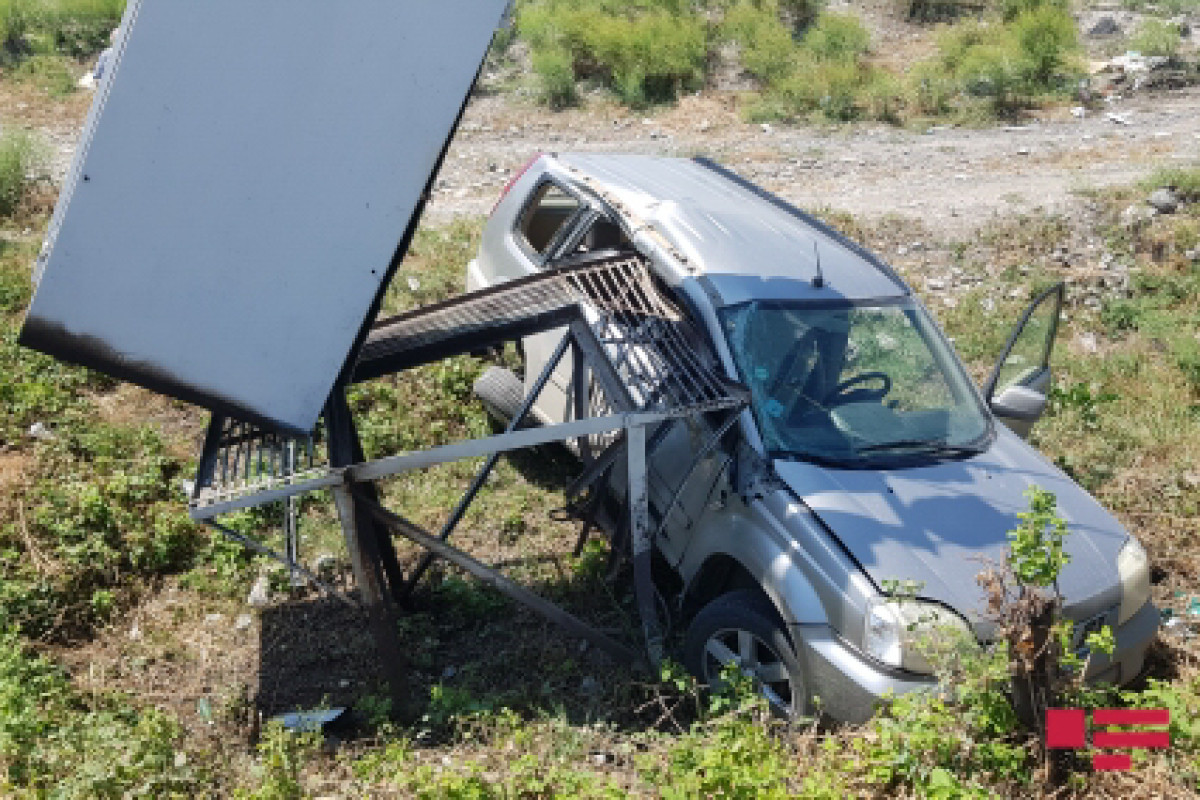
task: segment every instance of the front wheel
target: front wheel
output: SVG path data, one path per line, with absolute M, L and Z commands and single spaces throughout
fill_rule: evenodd
M 711 602 L 696 615 L 686 633 L 683 652 L 685 665 L 703 684 L 711 687 L 720 686 L 722 669 L 733 664 L 751 678 L 774 712 L 785 717 L 803 716 L 810 712 L 803 673 L 790 640 L 774 608 L 766 598 L 754 591 L 742 590 L 722 595 Z

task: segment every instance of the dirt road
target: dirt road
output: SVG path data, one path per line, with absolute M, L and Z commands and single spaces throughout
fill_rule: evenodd
M 993 215 L 1039 209 L 1069 214 L 1080 205 L 1077 190 L 1132 181 L 1164 164 L 1200 161 L 1200 88 L 1135 96 L 1077 118 L 1062 108 L 1028 124 L 979 129 L 937 127 L 921 132 L 880 125 L 860 125 L 826 129 L 744 123 L 728 102 L 712 97 L 687 97 L 675 108 L 644 116 L 606 105 L 556 113 L 493 96 L 473 100 L 439 179 L 427 218 L 431 223 L 459 214 L 487 214 L 510 174 L 537 151 L 616 151 L 681 156 L 708 155 L 806 208 L 833 208 L 871 219 L 892 215 L 920 218 L 934 233 L 961 239 Z

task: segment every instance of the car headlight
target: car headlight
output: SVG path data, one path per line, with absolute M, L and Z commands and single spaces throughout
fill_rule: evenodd
M 884 664 L 927 675 L 934 671 L 926 655 L 932 650 L 942 649 L 944 643 L 956 644 L 965 641 L 975 644 L 976 640 L 966 622 L 956 614 L 941 605 L 915 600 L 880 600 L 870 605 L 865 618 L 863 645 L 866 653 Z
M 1142 608 L 1149 599 L 1150 593 L 1150 578 L 1148 557 L 1143 547 L 1137 539 L 1131 536 L 1122 548 L 1117 557 L 1117 566 L 1122 592 L 1118 616 L 1118 625 L 1123 624 Z

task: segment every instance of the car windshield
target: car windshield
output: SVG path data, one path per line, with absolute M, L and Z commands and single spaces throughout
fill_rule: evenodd
M 894 303 L 821 305 L 798 302 L 750 302 L 721 310 L 722 323 L 741 377 L 750 389 L 753 409 L 767 449 L 774 457 L 787 456 L 857 466 L 891 460 L 965 455 L 978 451 L 990 433 L 990 423 L 959 362 L 922 308 L 910 299 Z

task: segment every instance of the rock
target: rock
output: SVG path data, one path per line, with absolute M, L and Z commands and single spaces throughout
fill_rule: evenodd
M 761 123 L 760 128 L 763 133 L 770 134 L 772 131 L 772 126 L 768 123 Z
M 34 439 L 45 441 L 53 440 L 55 436 L 51 430 L 46 425 L 41 422 L 34 422 L 28 430 L 28 436 Z
M 1111 36 L 1120 34 L 1123 31 L 1116 21 L 1112 16 L 1103 16 L 1096 22 L 1088 32 L 1088 36 Z
M 1142 204 L 1136 204 L 1128 207 L 1121 214 L 1121 223 L 1124 228 L 1133 231 L 1142 228 L 1154 217 L 1156 212 L 1152 207 Z
M 224 619 L 224 615 L 220 613 L 210 613 L 205 616 L 205 622 L 210 624 L 219 622 Z
M 411 291 L 416 291 L 421 288 L 421 284 L 419 280 L 415 277 L 410 276 L 405 279 L 408 286 Z
M 1082 118 L 1086 116 L 1086 108 L 1083 106 L 1076 106 L 1071 109 L 1071 115 L 1077 118 Z
M 242 631 L 249 629 L 253 623 L 253 617 L 249 614 L 240 614 L 236 619 L 234 625 L 235 630 Z
M 946 284 L 945 280 L 938 278 L 928 278 L 925 283 L 928 290 L 935 291 L 940 291 L 946 289 Z
M 1146 202 L 1159 213 L 1164 214 L 1170 214 L 1175 212 L 1179 205 L 1179 198 L 1169 187 L 1164 187 L 1156 190 L 1148 197 Z
M 1016 152 L 1018 155 L 1027 156 L 1031 153 L 1030 148 L 1026 147 L 1020 147 Z
M 1117 124 L 1124 125 L 1130 125 L 1131 121 L 1128 116 L 1114 112 L 1106 112 L 1105 118 Z
M 1199 247 L 1186 250 L 1184 254 L 1185 259 L 1194 263 L 1200 263 L 1200 247 Z
M 985 313 L 990 313 L 994 311 L 995 307 L 995 301 L 989 297 L 985 297 L 980 302 L 980 306 Z
M 248 605 L 258 608 L 262 608 L 268 605 L 270 600 L 270 589 L 268 576 L 264 574 L 260 574 L 253 585 L 247 598 Z
M 336 556 L 328 553 L 322 553 L 316 559 L 314 563 L 314 570 L 317 575 L 322 578 L 328 579 L 332 577 L 336 574 L 338 563 Z
M 1095 354 L 1099 350 L 1097 339 L 1094 333 L 1087 332 L 1080 335 L 1078 340 L 1080 346 L 1083 351 L 1089 354 Z

